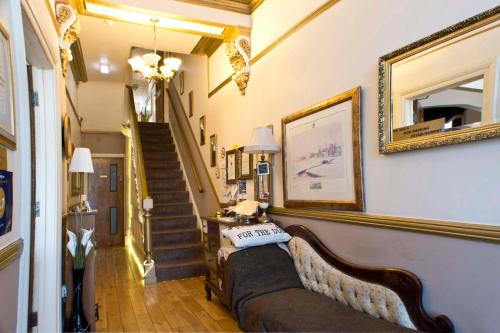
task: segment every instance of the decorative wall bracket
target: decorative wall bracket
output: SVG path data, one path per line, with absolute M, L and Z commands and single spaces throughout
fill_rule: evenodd
M 234 71 L 234 75 L 232 76 L 232 80 L 236 82 L 241 93 L 244 97 L 250 74 L 250 50 L 251 52 L 250 40 L 248 37 L 242 36 L 237 36 L 233 41 L 226 43 L 226 53 L 228 57 L 232 67 Z
M 67 3 L 67 1 L 61 0 L 57 2 L 55 7 L 57 20 L 60 26 L 60 37 L 59 42 L 61 61 L 63 76 L 66 77 L 69 62 L 73 60 L 73 57 L 70 48 L 72 43 L 77 40 L 81 29 L 80 23 L 78 19 L 76 10 Z

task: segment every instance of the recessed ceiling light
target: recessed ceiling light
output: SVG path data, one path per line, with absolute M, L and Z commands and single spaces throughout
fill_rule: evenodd
M 109 26 L 113 26 L 114 24 L 115 23 L 111 20 L 104 20 L 105 24 Z
M 101 63 L 100 66 L 100 72 L 103 74 L 109 74 L 109 65 L 106 63 Z

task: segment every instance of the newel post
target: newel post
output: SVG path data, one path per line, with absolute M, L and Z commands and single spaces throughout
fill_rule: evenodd
M 156 283 L 157 282 L 155 270 L 154 261 L 152 258 L 152 242 L 151 211 L 153 208 L 153 200 L 151 197 L 147 197 L 143 199 L 144 221 L 144 249 L 145 253 L 144 270 L 144 276 L 146 284 Z

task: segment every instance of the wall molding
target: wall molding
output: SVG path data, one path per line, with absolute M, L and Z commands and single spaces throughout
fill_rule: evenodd
M 19 238 L 21 239 L 16 240 L 0 250 L 0 271 L 6 268 L 7 267 L 14 261 L 21 256 L 22 252 L 23 254 L 24 243 L 23 239 Z
M 273 207 L 268 212 L 273 215 L 305 218 L 337 223 L 345 223 L 380 228 L 384 228 L 400 230 L 411 232 L 431 234 L 441 236 L 488 242 L 496 243 L 500 244 L 500 227 L 487 225 L 425 219 L 392 216 L 374 215 L 364 213 L 331 211 L 324 211 Z
M 206 55 L 209 57 L 221 46 L 224 41 L 221 39 L 214 38 L 210 37 L 205 37 L 205 36 L 200 38 L 200 39 L 193 49 L 192 48 L 191 54 L 202 55 Z
M 252 13 L 261 5 L 264 0 L 177 0 L 184 2 L 207 7 L 244 14 L 248 15 Z
M 84 58 L 83 53 L 79 37 L 70 47 L 73 58 L 74 59 L 70 62 L 70 66 L 75 80 L 77 85 L 81 82 L 88 82 L 88 77 Z
M 81 131 L 81 129 L 83 118 L 78 113 L 75 105 L 73 101 L 70 93 L 67 87 L 65 89 L 66 91 L 66 95 L 69 102 L 72 110 L 74 114 L 75 115 L 80 128 Z
M 290 37 L 305 26 L 330 8 L 334 5 L 341 1 L 339 0 L 329 0 L 294 25 L 288 30 L 277 38 L 261 51 L 250 59 L 250 65 L 254 65 L 256 63 L 261 59 L 284 41 Z M 208 96 L 209 98 L 224 87 L 227 84 L 231 81 L 232 75 L 225 80 L 210 92 Z

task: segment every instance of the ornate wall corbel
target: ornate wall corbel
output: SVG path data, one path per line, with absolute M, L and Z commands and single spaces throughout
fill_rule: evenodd
M 232 67 L 234 71 L 234 75 L 232 76 L 232 80 L 235 81 L 242 95 L 245 95 L 245 91 L 247 86 L 250 74 L 250 50 L 251 52 L 250 40 L 248 37 L 242 36 L 237 36 L 233 41 L 226 43 L 226 53 L 228 57 Z
M 67 1 L 60 0 L 56 4 L 56 14 L 57 20 L 60 26 L 60 37 L 59 42 L 61 61 L 63 76 L 66 77 L 69 62 L 73 59 L 70 48 L 72 43 L 76 41 L 80 32 L 81 28 L 77 15 L 76 10 L 67 3 Z

